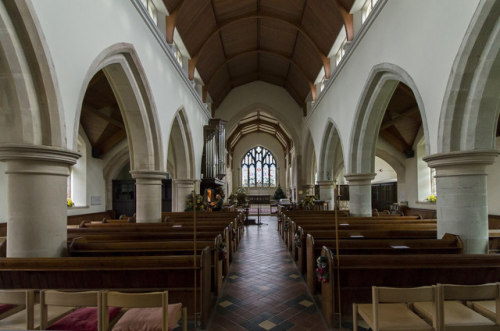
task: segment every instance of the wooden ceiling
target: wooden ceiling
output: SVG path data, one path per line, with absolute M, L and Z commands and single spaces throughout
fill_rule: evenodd
M 173 40 L 173 27 L 177 29 L 190 55 L 189 74 L 192 80 L 196 67 L 213 101 L 214 109 L 219 105 L 232 88 L 258 80 L 284 87 L 299 105 L 304 109 L 306 97 L 313 88 L 313 84 L 323 65 L 328 78 L 330 72 L 328 54 L 341 29 L 346 26 L 348 38 L 352 37 L 352 17 L 349 13 L 354 0 L 163 0 L 170 14 L 167 18 L 167 42 Z
M 422 124 L 422 121 L 417 102 L 411 89 L 403 83 L 399 83 L 389 103 L 383 119 L 379 133 L 379 136 L 408 157 L 413 157 L 414 153 L 413 146 L 419 130 Z
M 238 122 L 237 126 L 230 132 L 229 137 L 226 142 L 226 147 L 230 155 L 238 143 L 245 135 L 253 133 L 263 133 L 268 134 L 276 138 L 281 145 L 285 154 L 288 153 L 293 146 L 292 140 L 287 132 L 275 118 L 258 112 L 249 115 Z
M 110 150 L 120 142 L 126 138 L 126 131 L 117 101 L 107 79 L 101 69 L 92 79 L 89 84 L 83 101 L 80 120 L 80 123 L 92 146 L 92 153 L 93 157 L 100 157 Z

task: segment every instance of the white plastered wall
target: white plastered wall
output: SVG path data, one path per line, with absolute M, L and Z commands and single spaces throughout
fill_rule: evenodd
M 7 210 L 8 204 L 7 196 L 8 192 L 7 181 L 7 174 L 6 176 L 5 172 L 7 169 L 7 164 L 4 162 L 0 162 L 0 223 L 4 223 L 7 222 L 7 218 L 8 214 Z
M 276 139 L 269 135 L 264 133 L 253 133 L 244 136 L 234 148 L 233 156 L 232 179 L 232 187 L 235 191 L 241 184 L 241 179 L 239 170 L 241 166 L 241 160 L 248 150 L 259 145 L 269 150 L 274 156 L 277 164 L 279 179 L 278 183 L 280 183 L 284 191 L 285 189 L 286 174 L 285 171 L 285 159 L 282 147 L 280 143 Z M 276 188 L 248 188 L 248 194 L 274 195 Z
M 259 110 L 269 114 L 277 119 L 286 131 L 290 134 L 294 144 L 299 144 L 299 138 L 301 134 L 303 121 L 302 110 L 284 88 L 260 81 L 255 81 L 235 88 L 228 94 L 216 111 L 215 117 L 223 119 L 227 121 L 226 130 L 229 133 L 237 124 L 240 119 L 252 112 Z
M 151 98 L 155 108 L 161 134 L 162 156 L 166 165 L 166 152 L 170 130 L 175 113 L 181 107 L 185 108 L 193 136 L 196 174 L 200 174 L 203 136 L 202 127 L 207 121 L 209 116 L 175 68 L 162 45 L 156 38 L 132 2 L 121 0 L 95 1 L 81 0 L 69 1 L 61 0 L 31 2 L 39 19 L 42 31 L 50 50 L 59 85 L 62 104 L 65 112 L 67 147 L 72 150 L 75 145 L 73 140 L 77 114 L 80 107 L 79 100 L 83 82 L 92 63 L 102 51 L 117 43 L 130 43 L 137 53 L 140 63 L 144 70 L 147 82 L 151 90 Z
M 500 200 L 500 159 L 497 157 L 494 164 L 488 167 L 487 168 L 487 175 L 488 173 L 487 182 L 488 209 L 488 214 L 495 215 L 500 215 L 500 204 L 498 203 Z M 498 151 L 500 144 L 500 137 L 496 137 L 496 147 Z
M 424 104 L 430 142 L 430 154 L 437 152 L 437 137 L 440 112 L 452 65 L 469 23 L 479 1 L 459 0 L 446 0 L 440 1 L 422 0 L 420 1 L 388 1 L 351 54 L 346 58 L 340 71 L 334 74 L 333 80 L 325 94 L 321 96 L 307 119 L 307 125 L 310 129 L 315 145 L 322 140 L 325 118 L 331 117 L 337 124 L 344 148 L 345 155 L 350 155 L 352 149 L 350 142 L 354 120 L 362 92 L 373 67 L 382 63 L 394 64 L 406 71 L 415 82 Z

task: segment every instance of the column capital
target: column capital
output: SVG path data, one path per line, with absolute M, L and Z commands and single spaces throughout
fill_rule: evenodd
M 24 160 L 35 161 L 50 162 L 70 165 L 74 165 L 81 155 L 78 153 L 58 147 L 40 145 L 18 144 L 0 144 L 0 161 L 20 161 Z
M 436 177 L 447 176 L 476 175 L 486 175 L 486 166 L 494 163 L 495 159 L 500 152 L 489 148 L 488 150 L 455 151 L 447 153 L 439 153 L 427 156 L 422 159 L 427 162 L 427 163 L 430 168 L 436 168 Z
M 375 178 L 376 174 L 374 173 L 358 173 L 354 174 L 345 174 L 344 177 L 349 183 L 349 185 L 370 185 L 372 180 Z
M 199 182 L 201 181 L 198 179 L 180 178 L 178 179 L 172 179 L 173 182 L 177 184 L 186 185 L 194 185 Z
M 154 170 L 131 170 L 130 173 L 133 179 L 139 179 L 160 180 L 166 179 L 167 173 L 165 172 Z
M 321 187 L 329 187 L 329 186 L 333 187 L 335 186 L 335 182 L 331 180 L 320 180 L 322 181 L 318 181 L 318 185 Z

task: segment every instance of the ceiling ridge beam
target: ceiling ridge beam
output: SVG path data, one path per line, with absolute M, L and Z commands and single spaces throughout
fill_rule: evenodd
M 205 39 L 200 47 L 196 53 L 192 57 L 189 61 L 188 75 L 190 80 L 194 79 L 194 72 L 198 61 L 206 46 L 213 36 L 217 34 L 222 30 L 236 23 L 241 22 L 246 20 L 259 19 L 270 19 L 279 21 L 294 27 L 297 30 L 310 42 L 313 47 L 315 52 L 320 58 L 324 66 L 326 65 L 325 72 L 330 72 L 329 66 L 330 60 L 308 33 L 304 30 L 302 26 L 294 23 L 282 18 L 270 15 L 256 14 L 249 14 L 251 15 L 244 16 L 234 19 L 228 21 L 217 26 Z

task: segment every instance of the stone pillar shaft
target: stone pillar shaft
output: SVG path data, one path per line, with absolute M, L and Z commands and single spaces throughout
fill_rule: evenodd
M 191 179 L 173 179 L 173 211 L 184 211 L 186 207 L 186 202 L 188 198 L 192 191 L 196 189 L 195 186 L 195 181 Z
M 318 184 L 319 184 L 320 192 L 320 196 L 319 198 L 324 201 L 328 202 L 328 206 L 329 210 L 333 210 L 335 205 L 335 196 L 334 192 L 335 188 L 334 182 L 330 181 L 319 181 Z
M 129 172 L 136 181 L 136 220 L 138 223 L 153 222 L 161 222 L 161 209 L 162 205 L 161 195 L 162 179 L 166 179 L 166 173 L 158 171 L 140 170 L 133 170 Z
M 1 145 L 0 150 L 0 161 L 7 162 L 8 200 L 7 241 L 7 257 L 55 257 L 65 254 L 67 233 L 67 178 L 69 174 L 69 166 L 76 163 L 79 154 L 66 150 L 44 146 L 24 145 Z
M 464 152 L 454 152 L 443 154 L 435 154 L 424 158 L 430 167 L 436 169 L 437 213 L 437 235 L 439 239 L 446 233 L 456 234 L 460 236 L 464 245 L 464 253 L 473 254 L 488 253 L 488 219 L 486 166 L 493 163 L 499 151 L 491 150 L 477 150 Z
M 344 175 L 345 179 L 349 182 L 349 211 L 351 216 L 372 216 L 372 208 L 371 201 L 372 197 L 371 188 L 371 180 L 375 177 L 375 173 L 364 173 L 362 174 L 348 174 Z

